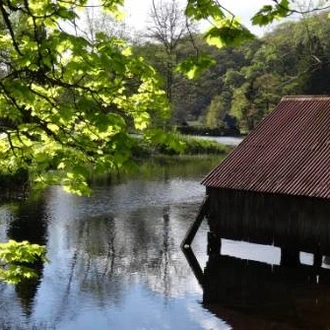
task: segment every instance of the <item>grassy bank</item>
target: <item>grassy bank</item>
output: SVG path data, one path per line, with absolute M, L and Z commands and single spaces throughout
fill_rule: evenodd
M 197 137 L 183 135 L 176 133 L 170 134 L 170 139 L 172 142 L 165 141 L 157 143 L 140 139 L 136 139 L 135 144 L 132 150 L 134 157 L 139 159 L 143 158 L 147 158 L 151 156 L 155 156 L 164 155 L 168 156 L 197 155 L 223 155 L 228 153 L 231 148 L 215 141 L 201 139 Z

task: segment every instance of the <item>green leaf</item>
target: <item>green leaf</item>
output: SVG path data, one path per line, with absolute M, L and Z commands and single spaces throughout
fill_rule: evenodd
M 30 278 L 38 276 L 32 267 L 27 266 L 39 260 L 46 262 L 47 260 L 45 256 L 46 251 L 45 247 L 35 244 L 31 244 L 27 241 L 17 242 L 13 240 L 9 240 L 8 242 L 4 243 L 0 243 L 0 277 L 0 281 L 4 281 L 13 284 L 17 284 L 25 278 Z M 6 267 L 2 266 L 1 265 L 6 265 Z
M 197 57 L 192 57 L 182 62 L 176 67 L 176 71 L 183 74 L 189 79 L 193 79 L 197 77 L 203 72 L 211 66 L 216 64 L 216 62 L 214 58 L 207 54 L 202 54 Z
M 271 23 L 276 19 L 282 18 L 288 16 L 291 12 L 289 5 L 289 1 L 287 0 L 281 0 L 280 2 L 275 5 L 277 6 L 266 5 L 264 6 L 253 16 L 252 21 L 253 25 L 265 26 Z
M 253 25 L 257 25 L 262 26 L 270 24 L 275 18 L 275 14 L 271 5 L 265 5 L 253 16 L 252 21 Z
M 256 37 L 252 33 L 236 20 L 226 19 L 225 20 L 219 21 L 216 27 L 211 28 L 205 33 L 204 38 L 208 44 L 220 48 L 224 46 L 236 46 L 242 43 L 242 42 L 254 39 Z
M 199 20 L 210 18 L 224 18 L 225 16 L 221 8 L 218 4 L 217 1 L 211 0 L 189 0 L 185 10 L 185 15 L 188 17 L 192 19 Z
M 86 181 L 86 176 L 82 175 L 81 172 L 82 172 L 80 167 L 80 169 L 76 168 L 73 172 L 68 172 L 66 178 L 63 179 L 62 184 L 64 191 L 75 194 L 79 196 L 84 196 L 82 195 L 88 196 L 91 194 L 91 190 Z
M 123 18 L 123 14 L 120 10 L 120 6 L 121 8 L 124 4 L 124 0 L 104 0 L 102 4 L 103 9 L 114 17 L 119 20 Z
M 289 2 L 288 0 L 281 0 L 279 4 L 276 5 L 276 8 L 278 17 L 284 17 L 288 15 L 290 13 Z
M 61 18 L 71 20 L 77 18 L 77 14 L 73 11 L 70 9 L 63 7 L 59 7 L 56 12 Z

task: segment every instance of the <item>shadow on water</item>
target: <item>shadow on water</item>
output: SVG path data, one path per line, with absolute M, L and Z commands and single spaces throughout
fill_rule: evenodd
M 330 329 L 330 271 L 327 267 L 328 257 L 324 257 L 323 267 L 317 267 L 301 263 L 295 266 L 289 266 L 284 264 L 276 265 L 224 255 L 215 255 L 209 256 L 204 272 L 197 261 L 191 248 L 183 251 L 195 275 L 203 289 L 203 299 L 202 303 L 205 308 L 235 329 Z
M 47 241 L 47 217 L 45 207 L 45 202 L 42 198 L 37 200 L 27 200 L 18 202 L 12 210 L 12 213 L 7 228 L 7 234 L 8 238 L 20 242 L 26 240 L 33 244 L 46 245 Z M 14 287 L 16 291 L 26 315 L 31 315 L 34 300 L 42 275 L 44 265 L 42 261 L 40 260 L 28 265 L 28 266 L 34 269 L 37 276 L 34 278 L 28 279 L 24 279 Z

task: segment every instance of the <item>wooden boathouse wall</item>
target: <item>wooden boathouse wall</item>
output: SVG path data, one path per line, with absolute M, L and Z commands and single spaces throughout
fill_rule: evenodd
M 330 255 L 330 201 L 326 199 L 314 198 L 299 196 L 293 196 L 227 189 L 211 188 L 207 188 L 208 200 L 209 205 L 208 210 L 208 220 L 210 231 L 219 237 L 256 243 L 271 245 L 288 248 L 293 247 L 299 247 L 300 250 L 311 253 L 320 253 L 324 255 Z
M 305 96 L 285 96 L 274 110 L 215 168 L 201 182 L 205 185 L 208 198 L 208 220 L 211 232 L 210 239 L 214 236 L 291 248 L 295 246 L 304 251 L 314 253 L 330 254 L 330 96 Z

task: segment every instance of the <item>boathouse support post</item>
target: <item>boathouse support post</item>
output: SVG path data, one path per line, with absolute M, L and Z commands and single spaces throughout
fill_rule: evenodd
M 314 252 L 313 265 L 315 268 L 319 268 L 323 265 L 322 264 L 323 257 L 320 247 L 319 243 L 316 248 L 316 251 Z
M 208 242 L 207 247 L 207 254 L 210 256 L 216 256 L 220 254 L 221 248 L 221 237 L 212 232 L 208 232 L 207 238 Z
M 209 199 L 208 195 L 206 195 L 199 209 L 199 211 L 195 220 L 190 227 L 185 236 L 181 244 L 181 249 L 189 249 L 196 234 L 204 218 L 208 213 L 209 205 Z
M 300 264 L 300 251 L 296 248 L 292 246 L 288 246 L 284 247 L 281 247 L 281 260 L 280 264 L 283 266 L 295 266 Z

